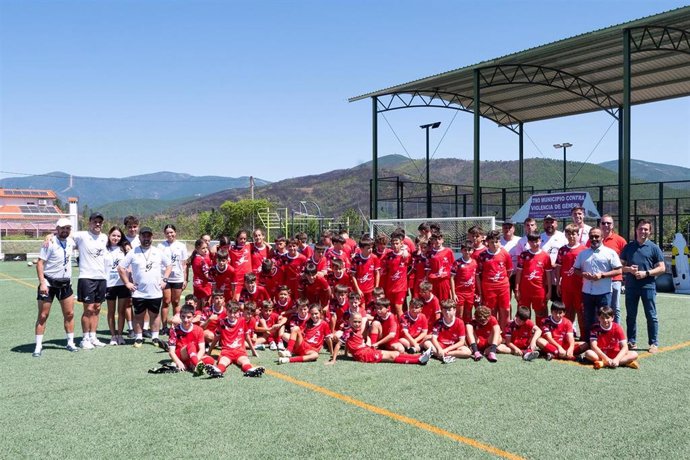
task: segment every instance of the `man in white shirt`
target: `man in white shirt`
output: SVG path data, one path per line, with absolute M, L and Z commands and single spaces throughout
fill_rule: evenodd
M 578 238 L 577 240 L 580 245 L 586 246 L 588 239 L 589 232 L 592 227 L 584 223 L 585 212 L 585 208 L 579 206 L 571 209 L 571 217 L 573 222 L 578 228 Z
M 564 233 L 558 230 L 558 222 L 552 215 L 545 215 L 543 222 L 543 231 L 540 235 L 541 241 L 541 249 L 548 253 L 551 259 L 552 266 L 556 266 L 556 261 L 559 249 L 568 243 L 568 241 Z M 551 290 L 551 300 L 560 300 L 556 289 Z M 555 271 L 551 270 L 552 285 L 556 287 Z
M 515 235 L 515 228 L 513 222 L 509 220 L 502 223 L 502 234 L 500 240 L 501 247 L 503 247 L 511 256 L 513 264 L 513 267 L 517 267 L 517 259 L 521 251 L 518 253 L 518 244 L 521 238 Z M 511 293 L 515 291 L 515 271 L 509 276 Z

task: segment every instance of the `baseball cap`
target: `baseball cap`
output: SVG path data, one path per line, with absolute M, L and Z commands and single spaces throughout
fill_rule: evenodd
M 147 233 L 152 234 L 153 234 L 153 232 L 151 228 L 147 226 L 146 227 L 142 227 L 139 232 L 141 234 Z
M 63 227 L 72 226 L 70 219 L 66 218 L 61 218 L 57 221 L 56 226 L 57 227 Z
M 553 215 L 547 214 L 544 218 L 543 220 L 555 220 L 557 219 L 552 216 Z
M 504 221 L 503 221 L 502 225 L 505 226 L 505 225 L 514 226 L 514 222 L 513 224 L 512 220 L 508 219 Z
M 89 218 L 89 221 L 99 218 L 103 220 L 105 220 L 104 219 L 103 215 L 99 212 L 95 212 L 91 214 Z

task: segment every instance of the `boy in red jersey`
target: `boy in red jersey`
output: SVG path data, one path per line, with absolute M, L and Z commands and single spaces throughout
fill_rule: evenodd
M 545 355 L 546 361 L 555 358 L 566 360 L 575 360 L 577 356 L 584 352 L 588 347 L 586 343 L 581 341 L 577 342 L 574 339 L 574 334 L 572 322 L 565 317 L 565 307 L 561 302 L 553 301 L 551 307 L 551 315 L 544 319 L 541 325 L 542 335 L 537 342 L 538 347 L 542 350 Z
M 199 300 L 200 306 L 207 306 L 213 290 L 212 284 L 209 278 L 209 271 L 211 264 L 208 245 L 203 239 L 198 239 L 195 243 L 195 249 L 190 257 L 191 261 L 187 266 L 191 266 L 193 279 L 193 293 Z
M 252 351 L 252 356 L 258 356 L 256 349 L 256 339 L 257 341 L 256 329 L 258 322 L 258 311 L 254 302 L 249 301 L 242 305 L 241 304 L 242 311 L 245 321 L 246 328 L 245 329 L 247 347 Z
M 372 238 L 365 234 L 359 241 L 360 253 L 354 255 L 352 259 L 351 272 L 352 282 L 354 290 L 360 294 L 363 303 L 366 305 L 373 301 L 373 292 L 374 288 L 379 286 L 380 270 L 380 263 L 378 257 L 372 253 L 373 243 Z
M 345 330 L 343 337 L 347 347 L 348 353 L 350 353 L 355 361 L 359 362 L 370 363 L 389 362 L 401 364 L 418 364 L 423 365 L 427 364 L 431 354 L 431 350 L 426 350 L 423 354 L 419 355 L 402 354 L 397 351 L 384 350 L 380 350 L 367 346 L 361 331 L 363 321 L 362 316 L 358 313 L 350 315 L 349 322 L 349 328 Z M 336 341 L 330 360 L 324 364 L 328 365 L 334 365 L 336 361 L 340 347 L 340 341 Z
M 331 267 L 330 266 L 334 260 L 342 260 L 345 265 L 346 269 L 350 269 L 351 254 L 345 249 L 344 240 L 341 236 L 337 235 L 333 235 L 331 238 L 332 247 L 329 247 L 325 252 L 324 256 L 327 261 L 327 267 Z
M 341 313 L 349 308 L 348 298 L 349 288 L 344 285 L 338 285 L 333 288 L 334 296 L 330 301 L 329 306 L 329 311 L 327 315 L 324 315 L 324 319 L 329 323 L 331 330 L 335 331 L 338 318 L 343 315 Z
M 192 320 L 194 316 L 194 308 L 190 305 L 186 304 L 181 307 L 179 315 L 180 323 L 174 326 L 170 331 L 168 345 L 168 352 L 170 357 L 179 370 L 183 371 L 185 370 L 194 371 L 195 376 L 202 375 L 204 368 L 204 364 L 213 364 L 214 360 L 210 357 L 205 355 L 205 350 L 204 331 L 198 326 L 193 324 Z
M 308 261 L 312 257 L 314 253 L 314 249 L 308 244 L 308 235 L 304 232 L 299 232 L 296 236 L 300 243 L 298 250 Z
M 313 254 L 307 259 L 307 263 L 312 263 L 316 265 L 318 274 L 321 276 L 325 276 L 330 273 L 328 269 L 332 269 L 330 263 L 340 259 L 334 259 L 334 261 L 330 262 L 324 255 L 326 251 L 326 247 L 320 244 L 315 245 Z M 343 263 L 342 259 L 340 262 Z
M 539 356 L 537 345 L 537 341 L 541 334 L 541 329 L 530 320 L 531 312 L 529 308 L 521 305 L 517 310 L 515 317 L 510 323 L 505 333 L 505 343 L 498 347 L 498 351 L 501 352 L 507 347 L 507 352 L 521 357 L 526 361 L 531 361 Z
M 467 237 L 466 241 L 471 242 L 472 246 L 472 250 L 470 254 L 471 258 L 475 260 L 478 260 L 479 255 L 483 252 L 487 250 L 487 246 L 484 245 L 486 235 L 485 231 L 479 226 L 473 226 L 468 229 L 467 233 Z
M 282 339 L 278 345 L 278 350 L 282 351 L 285 349 L 283 343 L 289 341 L 291 335 L 295 328 L 304 329 L 309 318 L 309 302 L 305 299 L 299 299 L 297 302 L 297 306 L 294 312 L 290 316 L 285 325 L 284 331 L 282 333 Z
M 439 299 L 432 293 L 433 286 L 428 282 L 423 282 L 420 286 L 420 299 L 423 303 L 423 309 L 422 311 L 431 327 L 441 318 L 441 311 Z
M 276 342 L 280 340 L 279 331 L 280 327 L 279 320 L 279 315 L 274 311 L 273 302 L 269 301 L 263 301 L 261 307 L 261 312 L 255 329 L 257 337 L 255 348 L 260 351 L 265 349 L 266 342 L 271 350 L 277 350 L 277 346 Z
M 276 299 L 274 304 L 275 312 L 282 316 L 288 316 L 293 308 L 294 305 L 289 287 L 285 285 L 280 285 L 277 289 Z
M 281 269 L 283 273 L 283 283 L 289 287 L 293 297 L 293 301 L 296 301 L 299 297 L 300 282 L 302 278 L 302 274 L 306 263 L 306 258 L 298 252 L 299 240 L 293 238 L 289 242 L 287 248 L 287 254 L 281 257 Z
M 620 325 L 614 322 L 614 310 L 610 307 L 606 306 L 599 309 L 599 323 L 592 326 L 590 336 L 590 350 L 586 351 L 584 356 L 588 361 L 593 362 L 595 370 L 604 367 L 615 368 L 621 366 L 626 366 L 635 369 L 639 369 L 639 365 L 636 360 L 638 356 L 637 352 L 628 349 L 627 340 L 625 333 Z
M 407 280 L 408 267 L 410 259 L 409 254 L 403 250 L 403 236 L 394 232 L 391 237 L 391 250 L 385 255 L 381 261 L 382 275 L 383 280 L 382 285 L 393 309 L 393 313 L 399 318 L 403 315 L 403 307 L 407 294 L 408 287 Z
M 310 317 L 306 324 L 304 330 L 297 328 L 291 332 L 290 339 L 288 343 L 287 350 L 279 352 L 278 364 L 316 361 L 325 339 L 332 333 L 328 324 L 322 318 L 320 305 L 312 305 L 309 310 Z
M 542 320 L 548 316 L 547 300 L 551 298 L 551 287 L 552 271 L 551 259 L 548 253 L 540 249 L 541 238 L 539 234 L 535 232 L 527 235 L 527 240 L 530 248 L 518 255 L 518 265 L 516 271 L 516 278 L 515 295 L 519 306 L 525 306 L 534 310 L 537 324 L 541 324 Z
M 569 243 L 560 248 L 556 259 L 555 272 L 555 278 L 557 285 L 557 292 L 566 308 L 566 316 L 570 321 L 574 323 L 577 315 L 578 326 L 578 330 L 582 332 L 586 330 L 584 319 L 584 313 L 582 301 L 582 277 L 576 275 L 574 265 L 576 259 L 579 253 L 583 251 L 586 247 L 578 242 L 579 228 L 574 224 L 570 224 L 565 227 L 564 232 Z
M 498 322 L 495 317 L 491 315 L 491 310 L 485 306 L 481 306 L 475 310 L 474 319 L 466 325 L 467 340 L 472 353 L 472 358 L 476 361 L 481 360 L 483 356 L 486 356 L 488 361 L 493 363 L 497 361 L 496 351 L 501 342 L 501 332 Z
M 513 269 L 511 255 L 500 246 L 501 231 L 491 230 L 486 237 L 487 249 L 478 255 L 477 280 L 477 289 L 481 304 L 488 307 L 494 316 L 498 317 L 499 323 L 503 328 L 507 327 L 510 315 L 510 291 L 509 276 Z
M 425 237 L 417 237 L 416 240 L 417 249 L 412 255 L 412 261 L 411 259 L 412 268 L 408 280 L 408 284 L 410 287 L 410 295 L 414 298 L 420 297 L 420 292 L 419 287 L 422 282 L 426 281 L 426 274 L 428 262 L 428 239 Z
M 227 250 L 219 250 L 216 254 L 215 261 L 215 265 L 209 269 L 208 277 L 214 284 L 214 290 L 222 291 L 226 301 L 231 301 L 233 293 L 232 287 L 235 277 L 234 269 L 229 265 L 228 260 L 229 256 Z
M 283 236 L 279 236 L 274 239 L 274 245 L 271 252 L 271 257 L 274 261 L 279 262 L 283 256 L 287 254 L 287 238 Z
M 330 295 L 331 291 L 328 283 L 325 278 L 321 276 L 317 276 L 317 267 L 313 264 L 309 263 L 305 266 L 303 278 L 300 285 L 301 289 L 300 297 L 307 299 L 310 305 L 313 304 L 317 304 L 321 307 L 324 314 L 328 313 L 328 308 L 330 300 Z
M 206 343 L 210 343 L 214 340 L 218 319 L 224 313 L 226 304 L 223 292 L 221 291 L 214 291 L 212 295 L 211 305 L 201 308 L 200 326 L 204 331 L 204 336 Z
M 239 230 L 235 236 L 235 240 L 228 250 L 229 253 L 230 263 L 234 270 L 235 274 L 235 278 L 233 284 L 233 300 L 238 301 L 244 280 L 244 275 L 252 271 L 252 264 L 250 247 L 247 243 L 247 231 L 243 230 Z
M 332 354 L 336 343 L 340 343 L 344 334 L 350 326 L 350 317 L 355 314 L 359 314 L 366 319 L 366 314 L 365 310 L 361 305 L 359 293 L 351 292 L 348 295 L 348 307 L 344 309 L 338 309 L 336 312 L 336 318 L 335 327 L 332 334 L 326 338 L 326 343 L 331 354 Z M 361 330 L 359 332 L 364 333 L 367 325 L 365 321 L 360 323 Z
M 278 288 L 282 283 L 282 274 L 273 259 L 266 259 L 262 261 L 261 270 L 258 275 L 258 284 L 266 289 L 271 299 L 276 299 Z
M 326 276 L 326 279 L 331 289 L 331 297 L 335 297 L 335 287 L 339 285 L 345 286 L 349 288 L 352 284 L 350 273 L 345 269 L 345 265 L 343 261 L 339 259 L 336 259 L 332 261 L 330 268 L 331 269 Z
M 401 334 L 399 339 L 401 343 L 405 348 L 406 352 L 411 354 L 420 352 L 423 345 L 427 337 L 429 328 L 427 319 L 422 310 L 423 303 L 421 299 L 411 299 L 408 311 L 404 313 L 400 320 L 400 324 Z
M 245 377 L 260 377 L 265 371 L 263 367 L 253 367 L 250 362 L 245 349 L 245 341 L 247 340 L 245 319 L 242 315 L 241 309 L 239 304 L 235 302 L 229 302 L 226 306 L 224 314 L 219 317 L 214 340 L 211 345 L 211 351 L 219 342 L 221 346 L 220 356 L 216 365 L 208 364 L 204 367 L 208 375 L 213 378 L 220 378 L 224 376 L 225 371 L 230 364 L 235 364 L 242 369 Z
M 446 364 L 452 363 L 457 358 L 469 358 L 472 354 L 469 348 L 465 345 L 466 331 L 464 322 L 460 318 L 456 317 L 456 306 L 454 300 L 446 300 L 441 303 L 442 315 L 441 319 L 437 321 L 433 328 L 429 345 L 432 347 L 433 355 L 443 363 Z
M 374 242 L 374 246 L 373 253 L 381 260 L 390 250 L 388 247 L 389 241 L 389 237 L 384 233 L 380 233 L 376 235 Z
M 461 257 L 456 260 L 451 269 L 451 289 L 452 299 L 456 302 L 457 308 L 457 315 L 466 323 L 472 320 L 472 310 L 474 306 L 476 297 L 476 278 L 477 264 L 476 260 L 470 257 L 472 250 L 472 243 L 466 241 L 461 246 Z
M 271 298 L 267 290 L 263 287 L 257 284 L 257 276 L 253 273 L 247 273 L 244 277 L 244 286 L 239 296 L 238 300 L 240 304 L 244 304 L 248 302 L 252 302 L 259 306 L 263 301 L 270 300 Z
M 452 298 L 450 281 L 451 273 L 451 269 L 455 259 L 452 249 L 443 246 L 444 239 L 442 233 L 433 233 L 430 239 L 431 250 L 429 254 L 427 279 L 431 282 L 434 294 L 440 302 Z
M 263 231 L 260 229 L 255 229 L 253 232 L 253 242 L 249 244 L 250 246 L 250 254 L 252 271 L 258 276 L 262 269 L 263 261 L 270 259 L 270 253 L 271 249 L 269 245 L 265 243 Z
M 384 298 L 376 301 L 376 316 L 369 329 L 369 338 L 372 348 L 377 348 L 385 350 L 392 350 L 400 352 L 405 352 L 404 348 L 399 339 L 400 332 L 399 329 L 399 323 L 397 317 L 390 312 L 390 301 Z

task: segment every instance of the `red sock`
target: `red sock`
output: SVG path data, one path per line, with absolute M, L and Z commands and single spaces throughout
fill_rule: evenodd
M 196 353 L 193 353 L 189 355 L 189 360 L 195 368 L 198 363 L 199 362 L 198 357 Z
M 246 372 L 253 367 L 252 366 L 250 363 L 247 363 L 243 365 L 242 364 L 241 368 L 243 372 Z
M 202 358 L 202 362 L 205 364 L 209 364 L 212 365 L 216 362 L 215 361 L 212 357 L 207 355 Z
M 302 356 L 294 356 L 289 359 L 290 364 L 291 363 L 302 362 L 304 361 L 304 357 Z
M 370 333 L 370 340 L 372 345 L 378 341 L 378 334 L 376 333 Z
M 400 354 L 397 358 L 395 358 L 394 362 L 400 364 L 419 364 L 419 355 L 404 354 Z
M 558 348 L 550 343 L 545 345 L 544 350 L 545 351 L 554 355 L 558 355 Z
M 219 363 L 218 362 L 217 366 L 219 370 L 223 373 L 225 373 L 227 366 L 223 365 Z
M 291 354 L 293 350 L 295 345 L 295 340 L 291 338 L 288 342 L 287 347 L 287 352 L 288 350 Z

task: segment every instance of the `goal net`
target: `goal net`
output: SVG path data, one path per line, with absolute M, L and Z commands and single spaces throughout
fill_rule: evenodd
M 378 234 L 383 233 L 389 236 L 392 232 L 398 228 L 403 228 L 407 236 L 413 239 L 418 235 L 418 227 L 423 223 L 435 224 L 439 226 L 444 237 L 444 246 L 449 247 L 455 252 L 459 253 L 460 246 L 467 238 L 467 230 L 475 225 L 480 227 L 486 232 L 496 228 L 496 220 L 494 216 L 488 217 L 473 217 L 435 218 L 428 219 L 426 218 L 404 219 L 372 219 L 370 222 L 370 237 L 375 238 Z

